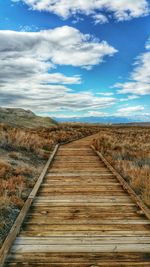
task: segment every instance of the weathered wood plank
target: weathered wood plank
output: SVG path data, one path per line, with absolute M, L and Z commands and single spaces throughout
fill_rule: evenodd
M 67 263 L 51 263 L 51 265 L 49 266 L 49 263 L 32 263 L 31 262 L 30 267 L 61 267 L 89 267 L 89 263 L 74 263 L 70 262 L 69 264 Z M 108 263 L 96 263 L 96 266 L 95 264 L 90 266 L 91 267 L 114 267 L 121 266 L 126 267 L 130 266 L 131 267 L 135 266 L 142 267 L 144 266 L 145 267 L 149 266 L 149 262 L 141 262 L 137 263 L 132 262 L 130 263 L 126 263 L 122 262 L 118 263 L 106 262 Z M 19 267 L 29 267 L 28 262 L 24 262 L 26 263 L 19 263 Z M 6 266 L 9 267 L 18 267 L 18 264 L 16 263 L 10 263 Z
M 60 224 L 61 226 L 63 220 L 63 223 L 66 224 L 78 225 L 88 223 L 86 224 L 92 225 L 90 224 L 109 225 L 116 225 L 120 224 L 124 225 L 128 224 L 128 225 L 132 224 L 136 225 L 137 224 L 150 225 L 150 221 L 149 221 L 145 219 L 135 219 L 131 217 L 128 218 L 124 217 L 123 217 L 119 219 L 115 218 L 110 220 L 111 219 L 101 219 L 97 218 L 91 219 L 92 215 L 90 218 L 81 218 L 74 215 L 70 218 L 69 216 L 63 219 L 63 216 L 57 215 L 59 216 L 52 216 L 51 218 L 40 216 L 40 221 L 39 218 L 35 217 L 30 218 L 30 220 L 27 216 L 25 222 L 29 224 Z
M 84 203 L 87 205 L 85 205 L 82 203 L 79 205 L 68 206 L 68 205 L 64 203 L 64 204 L 57 206 L 45 205 L 44 207 L 36 206 L 37 207 L 33 206 L 31 207 L 29 213 L 36 212 L 43 212 L 43 214 L 46 212 L 75 212 L 73 211 L 87 212 L 85 211 L 92 213 L 92 212 L 97 213 L 119 213 L 121 214 L 123 212 L 127 213 L 131 213 L 133 212 L 134 214 L 138 213 L 139 209 L 135 206 L 129 206 L 128 209 L 126 207 L 122 206 L 109 206 L 105 207 L 101 206 L 95 206 L 93 211 L 93 206 L 92 206 L 88 203 Z
M 121 244 L 117 243 L 119 244 L 106 244 L 100 245 L 100 244 L 91 246 L 91 244 L 87 245 L 78 245 L 80 244 L 74 245 L 59 245 L 55 244 L 49 245 L 13 245 L 12 249 L 11 250 L 12 253 L 17 252 L 21 253 L 34 252 L 32 253 L 39 252 L 85 252 L 108 252 L 106 253 L 113 252 L 139 252 L 139 253 L 143 252 L 148 253 L 150 250 L 150 244 L 139 244 L 135 243 L 131 244 Z
M 63 236 L 55 236 L 51 237 L 19 237 L 15 240 L 14 245 L 61 245 L 61 244 L 64 245 L 93 245 L 122 244 L 150 244 L 150 237 L 134 236 L 130 237 L 114 236 L 107 236 L 95 237 L 97 236 L 91 237 L 85 237 L 81 236 L 75 237 L 71 236 L 67 237 Z
M 132 218 L 132 220 L 138 220 L 139 222 L 139 216 L 136 214 L 131 213 L 127 213 L 123 215 L 121 215 L 118 213 L 112 214 L 114 213 L 106 213 L 102 215 L 98 213 L 93 213 L 92 215 L 89 213 L 80 213 L 76 212 L 72 213 L 64 213 L 59 212 L 54 215 L 52 214 L 54 213 L 45 213 L 47 214 L 40 213 L 36 213 L 34 212 L 33 214 L 29 213 L 27 218 L 29 219 L 29 223 L 33 221 L 40 220 L 41 215 L 42 217 L 42 218 L 41 222 L 45 222 L 50 221 L 50 223 L 53 222 L 53 223 L 60 219 L 61 220 L 62 220 L 65 222 L 70 220 L 75 222 L 78 220 L 79 223 L 83 221 L 88 219 L 89 220 L 95 222 L 96 219 L 98 223 L 102 223 L 101 222 L 102 219 L 107 220 L 128 220 Z M 145 217 L 143 216 L 142 216 L 141 220 Z M 145 221 L 142 222 L 145 223 Z
M 76 176 L 80 177 L 85 176 L 91 177 L 93 176 L 96 177 L 94 176 L 98 177 L 102 177 L 106 176 L 106 177 L 110 176 L 111 177 L 115 177 L 111 174 L 113 173 L 108 173 L 104 172 L 106 173 L 102 172 L 104 173 L 98 172 L 84 172 L 86 171 L 80 172 L 79 171 L 75 173 L 71 172 L 62 172 L 58 173 L 50 172 L 47 174 L 47 177 L 51 177 L 56 176 L 54 177 L 60 176 L 69 177 L 67 176 L 72 177 L 76 177 Z
M 105 185 L 107 184 L 100 185 L 96 184 L 98 185 L 88 185 L 88 184 L 84 186 L 84 191 L 85 189 L 89 191 L 94 189 L 95 190 L 103 191 L 107 190 L 122 191 L 124 192 L 121 185 L 119 184 Z M 52 187 L 51 185 L 47 184 L 42 184 L 40 188 L 45 191 L 54 190 L 54 191 L 59 188 L 60 188 L 60 184 L 58 185 L 56 185 Z M 75 186 L 71 184 L 67 185 L 69 186 L 63 185 L 61 185 L 62 190 L 75 190 L 77 188 L 79 191 L 80 187 L 80 183 L 78 189 L 75 184 Z
M 19 263 L 23 261 L 26 262 L 29 260 L 32 262 L 37 263 L 46 262 L 51 263 L 56 262 L 61 263 L 65 263 L 67 262 L 68 264 L 72 262 L 77 263 L 87 263 L 89 264 L 93 262 L 97 263 L 99 262 L 104 263 L 104 261 L 111 263 L 114 261 L 119 263 L 123 261 L 124 262 L 128 263 L 132 262 L 137 263 L 142 262 L 146 262 L 150 261 L 150 254 L 148 253 L 97 253 L 81 253 L 79 252 L 77 253 L 27 253 L 21 254 L 19 253 L 15 254 L 11 253 L 8 259 L 8 262 L 12 260 L 14 260 Z
M 43 230 L 39 231 L 40 228 L 35 228 L 34 230 L 28 231 L 26 229 L 21 231 L 19 236 L 22 237 L 47 237 L 60 236 L 64 237 L 65 236 L 72 236 L 76 237 L 81 236 L 83 237 L 86 236 L 90 237 L 111 236 L 111 237 L 116 236 L 133 237 L 137 236 L 144 237 L 142 236 L 150 237 L 150 231 L 146 230 L 123 230 L 96 230 L 98 231 L 90 230 L 77 230 L 75 229 L 74 231 L 70 230 L 66 231 L 68 230 L 61 231 L 63 230 L 57 230 L 53 229 L 48 231 Z
M 68 181 L 67 178 L 64 182 L 64 180 L 60 180 L 54 179 L 56 180 L 51 180 L 45 181 L 42 185 L 42 187 L 47 187 L 45 188 L 52 186 L 50 187 L 58 186 L 58 183 L 60 187 L 69 186 L 67 187 L 72 186 L 86 186 L 90 185 L 95 186 L 104 186 L 102 185 L 111 186 L 115 186 L 115 185 L 119 187 L 120 187 L 119 183 L 118 183 L 114 181 L 107 181 L 109 182 L 98 180 L 100 181 L 93 181 L 93 182 L 90 180 L 86 180 L 88 181 L 84 180 L 85 181 L 80 180 L 69 179 Z
M 28 222 L 26 223 L 24 223 L 23 228 L 24 229 L 27 231 L 38 231 L 42 233 L 42 232 L 47 231 L 51 232 L 52 231 L 90 231 L 120 231 L 150 231 L 150 225 L 142 224 L 144 223 L 138 224 L 96 224 L 54 224 L 40 224 L 34 223 L 28 224 Z

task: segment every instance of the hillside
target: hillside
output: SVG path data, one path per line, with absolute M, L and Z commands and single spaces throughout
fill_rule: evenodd
M 58 124 L 52 119 L 48 117 L 42 117 L 35 115 L 32 111 L 19 108 L 0 108 L 0 123 L 2 123 L 6 124 L 10 126 L 17 127 L 34 128 L 43 127 L 47 128 L 53 125 L 54 125 Z

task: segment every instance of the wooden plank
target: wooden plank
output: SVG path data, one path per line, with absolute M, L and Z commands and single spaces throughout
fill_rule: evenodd
M 108 182 L 119 183 L 113 175 L 103 175 L 105 176 L 101 175 L 97 176 L 98 175 L 94 176 L 94 175 L 92 176 L 88 175 L 90 176 L 72 175 L 67 175 L 67 176 L 59 174 L 59 175 L 57 174 L 55 175 L 46 175 L 44 181 L 45 182 L 52 181 L 56 181 L 56 180 L 60 182 L 71 181 L 75 181 L 86 182 L 90 181 L 90 182 L 94 181 L 92 182 L 102 182 L 104 184 Z
M 41 190 L 39 193 L 40 195 L 44 197 L 44 196 L 48 196 L 53 194 L 57 196 L 57 194 L 62 194 L 62 195 L 67 197 L 67 196 L 71 194 L 76 195 L 77 195 L 77 196 L 81 194 L 86 195 L 90 196 L 89 197 L 93 195 L 98 197 L 100 193 L 101 197 L 102 195 L 107 196 L 116 196 L 116 197 L 120 196 L 124 196 L 126 194 L 122 191 L 116 191 L 116 190 L 111 192 L 111 190 L 107 191 L 94 190 L 94 189 L 90 191 L 89 191 L 85 189 L 80 190 L 79 193 L 76 189 L 75 191 L 71 190 L 67 190 L 67 189 L 63 191 L 64 190 L 58 189 L 58 190 L 45 192 Z
M 85 156 L 87 157 L 80 156 L 72 157 L 74 156 L 69 156 L 69 158 L 66 156 L 56 156 L 55 159 L 55 163 L 57 160 L 57 163 L 66 162 L 68 159 L 68 163 L 77 163 L 77 164 L 81 163 L 81 161 L 84 163 L 98 163 L 99 161 L 99 159 L 94 156 Z M 101 163 L 102 167 L 104 163 L 102 161 Z
M 149 267 L 149 262 L 141 262 L 137 263 L 137 262 L 126 263 L 122 262 L 118 263 L 106 262 L 108 263 L 96 263 L 96 265 L 94 264 L 93 266 L 93 263 L 90 267 L 119 267 L 117 266 L 130 267 L 136 266 L 141 267 Z M 89 264 L 90 263 L 81 263 L 83 262 L 78 263 L 74 263 L 70 262 L 69 264 L 67 263 L 56 263 L 52 262 L 50 266 L 49 265 L 49 263 L 44 263 L 44 262 L 42 263 L 34 263 L 30 264 L 30 267 L 62 267 L 89 267 Z M 7 267 L 18 267 L 18 264 L 16 263 L 8 263 Z M 23 263 L 19 264 L 19 267 L 29 267 L 28 262 Z
M 89 174 L 94 172 L 95 173 L 100 173 L 102 170 L 104 174 L 105 173 L 110 173 L 110 171 L 109 170 L 105 168 L 101 169 L 98 167 L 87 167 L 83 169 L 80 165 L 80 167 L 75 167 L 75 166 L 70 168 L 69 165 L 68 167 L 56 168 L 53 167 L 51 170 L 51 172 L 56 173 L 60 173 L 69 172 L 67 171 L 74 173 L 78 172 L 80 173 L 84 172 L 88 172 Z
M 89 175 L 91 172 L 98 173 L 110 173 L 110 171 L 104 167 L 102 165 L 101 167 L 95 166 L 83 166 L 85 167 L 81 166 L 64 166 L 60 167 L 60 166 L 58 167 L 54 165 L 52 169 L 51 167 L 50 173 L 60 173 L 58 172 L 67 173 L 73 173 L 77 172 L 78 173 L 89 172 Z M 61 163 L 60 164 L 61 166 Z
M 96 184 L 98 185 L 86 185 L 84 186 L 84 190 L 87 189 L 87 190 L 91 190 L 95 189 L 96 191 L 96 189 L 100 191 L 111 190 L 117 191 L 120 190 L 122 191 L 123 190 L 121 185 L 119 184 L 105 185 L 107 184 L 100 185 Z M 45 191 L 50 189 L 51 191 L 51 189 L 55 191 L 56 188 L 57 190 L 60 186 L 60 183 L 58 186 L 58 184 L 53 186 L 53 188 L 51 185 L 47 184 L 45 186 L 44 182 L 41 186 L 41 189 L 45 190 Z M 75 188 L 80 189 L 80 184 L 77 188 L 76 184 L 75 186 L 71 184 L 72 185 L 66 186 L 67 185 L 62 185 L 61 187 L 64 191 L 65 189 L 69 190 L 75 190 Z
M 38 227 L 32 231 L 22 230 L 19 235 L 21 237 L 47 237 L 60 236 L 64 237 L 69 236 L 79 237 L 80 236 L 84 237 L 85 236 L 91 237 L 112 236 L 116 236 L 133 237 L 138 236 L 142 237 L 145 236 L 150 237 L 150 231 L 148 230 L 116 230 L 96 230 L 98 231 L 90 230 L 77 230 L 75 229 L 74 231 L 70 230 L 66 231 L 68 230 L 61 231 L 63 230 L 57 230 L 53 229 L 48 231 L 45 230 L 40 232 Z
M 70 172 L 72 173 L 69 172 L 65 173 L 67 172 L 62 173 L 64 172 L 57 173 L 49 172 L 47 175 L 47 177 L 51 177 L 56 176 L 54 177 L 60 176 L 69 177 L 67 176 L 72 177 L 77 177 L 75 176 L 81 177 L 83 176 L 94 177 L 92 176 L 97 177 L 102 177 L 106 176 L 109 177 L 107 176 L 113 177 L 112 173 L 108 173 L 104 172 L 106 173 L 102 172 L 104 173 L 96 172 L 92 173 L 86 172 L 82 171 L 84 172 L 78 172 L 74 173 Z
M 26 245 L 70 245 L 93 245 L 122 244 L 150 244 L 150 237 L 143 236 L 121 237 L 123 236 L 105 236 L 95 237 L 97 236 L 91 237 L 86 237 L 80 236 L 76 237 L 72 236 L 67 237 L 65 236 L 55 236 L 51 237 L 18 237 L 15 241 L 13 246 L 22 245 L 28 246 Z
M 72 167 L 72 166 L 75 167 L 73 166 L 77 167 L 81 167 L 82 165 L 82 168 L 87 167 L 89 167 L 89 162 L 84 162 L 78 161 L 78 162 L 62 161 L 54 160 L 53 165 L 53 167 L 61 168 L 62 167 L 69 167 L 67 166 Z M 103 163 L 101 163 L 97 161 L 96 162 L 94 161 L 90 163 L 90 166 L 95 167 L 102 168 L 100 167 L 106 168 L 105 164 Z
M 92 224 L 69 224 L 65 224 L 65 222 L 56 224 L 40 224 L 34 223 L 28 224 L 28 222 L 23 224 L 23 229 L 25 229 L 27 231 L 37 231 L 40 233 L 47 231 L 51 232 L 54 231 L 90 231 L 88 232 L 95 231 L 150 231 L 150 225 L 142 224 L 144 223 L 138 224 L 120 224 L 122 223 L 116 224 Z
M 138 219 L 130 218 L 126 219 L 125 217 L 121 217 L 121 219 L 103 219 L 95 218 L 97 219 L 88 218 L 88 221 L 87 218 L 79 218 L 75 215 L 71 215 L 73 216 L 70 218 L 64 218 L 59 215 L 58 217 L 54 217 L 54 216 L 50 218 L 46 217 L 40 216 L 40 221 L 38 217 L 33 217 L 29 219 L 28 216 L 25 221 L 25 222 L 29 224 L 53 224 L 62 224 L 62 219 L 63 221 L 63 223 L 67 225 L 68 224 L 76 225 L 85 224 L 89 225 L 93 224 L 106 225 L 119 225 L 117 224 L 127 225 L 125 224 L 132 225 L 141 224 L 146 225 L 150 225 L 150 223 L 148 220 L 144 219 Z
M 42 196 L 41 195 L 36 197 L 34 201 L 40 201 L 44 203 L 45 202 L 54 202 L 58 201 L 63 202 L 74 202 L 79 203 L 77 202 L 84 203 L 115 203 L 119 204 L 123 202 L 124 203 L 131 203 L 132 205 L 136 205 L 132 201 L 127 195 L 119 196 L 111 196 L 113 195 L 107 196 L 102 196 L 98 195 L 98 196 L 93 195 L 95 196 L 82 195 L 82 194 L 75 196 L 72 194 L 66 196 L 59 194 L 56 195 Z
M 91 150 L 89 146 L 88 146 L 85 148 L 84 146 L 80 148 L 75 147 L 71 147 L 70 148 L 68 147 L 67 147 L 63 148 L 65 147 L 60 147 L 59 151 L 64 152 L 64 151 L 67 152 L 71 152 L 69 151 L 74 152 L 78 151 L 77 152 L 79 151 L 86 152 L 90 152 L 91 154 Z
M 81 187 L 74 186 L 70 187 L 72 186 L 65 187 L 67 186 L 57 187 L 59 186 L 47 187 L 42 186 L 40 189 L 40 192 L 43 193 L 52 193 L 54 194 L 59 193 L 57 194 L 62 193 L 62 194 L 69 193 L 79 194 L 84 193 L 91 194 L 99 192 L 100 194 L 107 195 L 114 195 L 112 194 L 119 195 L 126 195 L 126 194 L 122 188 L 109 188 L 108 186 L 108 189 L 104 187 L 98 186 L 90 186 L 79 188 Z
M 95 245 L 70 245 L 54 245 L 56 244 L 48 245 L 23 245 L 13 245 L 12 249 L 11 250 L 12 253 L 17 253 L 17 252 L 21 253 L 34 252 L 32 253 L 39 252 L 85 252 L 108 252 L 106 253 L 112 252 L 116 253 L 117 252 L 139 252 L 139 253 L 143 252 L 148 253 L 150 250 L 150 244 L 140 244 L 134 243 L 132 244 L 115 244 Z
M 119 183 L 114 177 L 109 175 L 107 176 L 101 176 L 99 177 L 95 176 L 91 177 L 85 176 L 65 176 L 58 175 L 54 176 L 46 176 L 43 182 L 46 183 L 63 183 L 70 182 L 68 183 L 75 182 L 86 184 L 87 183 L 91 184 L 92 182 L 96 184 L 100 184 L 104 185 L 108 183 L 119 184 Z
M 75 151 L 77 152 L 73 151 L 72 152 L 70 151 L 71 152 L 67 151 L 59 151 L 58 154 L 58 156 L 68 156 L 68 157 L 72 156 L 76 157 L 77 156 L 86 156 L 84 157 L 89 156 L 93 156 L 93 154 L 94 156 L 93 151 L 89 151 L 85 152 L 81 151 Z
M 42 187 L 46 187 L 46 188 L 51 186 L 52 187 L 57 186 L 59 184 L 60 187 L 68 186 L 67 187 L 71 185 L 72 186 L 85 186 L 83 185 L 88 186 L 86 185 L 101 186 L 105 185 L 108 186 L 120 186 L 119 183 L 111 181 L 106 182 L 106 181 L 104 182 L 100 180 L 101 181 L 95 181 L 97 182 L 93 181 L 93 183 L 89 180 L 85 181 L 75 180 L 74 179 L 66 180 L 65 181 L 60 179 L 61 180 L 57 179 L 59 180 L 55 179 L 57 180 L 52 180 L 44 181 L 46 182 L 42 184 Z
M 96 213 L 92 213 L 94 214 L 84 212 L 80 213 L 76 212 L 64 212 L 66 213 L 60 212 L 55 212 L 55 214 L 49 213 L 44 214 L 39 212 L 39 213 L 32 212 L 34 213 L 29 213 L 27 218 L 29 219 L 29 223 L 33 221 L 40 220 L 41 215 L 42 216 L 42 220 L 41 222 L 47 222 L 48 220 L 51 222 L 55 222 L 60 219 L 61 220 L 66 221 L 70 220 L 74 220 L 74 224 L 78 219 L 78 222 L 86 220 L 93 220 L 95 223 L 96 219 L 98 224 L 99 223 L 99 219 L 110 220 L 129 220 L 132 216 L 132 220 L 139 220 L 139 215 L 132 213 L 126 213 L 122 215 L 121 215 L 118 213 L 102 213 L 104 214 Z M 140 218 L 144 220 L 144 216 Z M 54 218 L 51 220 L 52 216 Z M 46 221 L 45 220 L 45 218 L 47 218 Z
M 101 206 L 95 206 L 94 210 L 93 208 L 94 207 L 88 204 L 87 202 L 85 206 L 83 203 L 70 206 L 68 206 L 65 202 L 64 205 L 61 204 L 57 206 L 46 205 L 43 207 L 32 206 L 29 211 L 30 213 L 35 212 L 43 212 L 44 215 L 44 212 L 57 212 L 59 211 L 64 212 L 69 211 L 73 212 L 76 211 L 85 212 L 87 211 L 93 213 L 93 212 L 102 213 L 108 212 L 111 213 L 119 213 L 121 214 L 122 212 L 129 213 L 134 213 L 138 214 L 139 209 L 135 206 L 130 206 L 127 208 L 123 206 L 109 206 L 105 207 Z
M 150 261 L 150 254 L 148 253 L 97 253 L 83 253 L 80 252 L 76 253 L 29 253 L 25 253 L 23 254 L 19 253 L 15 254 L 11 253 L 8 259 L 8 262 L 12 260 L 13 260 L 20 263 L 20 262 L 24 261 L 24 262 L 29 260 L 34 263 L 45 262 L 51 263 L 55 262 L 61 264 L 61 263 L 65 263 L 67 262 L 68 264 L 72 262 L 77 263 L 86 263 L 90 264 L 99 262 L 104 263 L 104 261 L 109 262 L 122 262 L 126 263 L 135 262 L 139 263 L 140 262 L 146 262 Z
M 103 203 L 97 202 L 92 202 L 90 203 L 83 203 L 87 206 L 89 206 L 89 205 L 93 207 L 93 208 L 98 207 L 108 207 L 113 208 L 114 206 L 117 207 L 125 207 L 123 208 L 128 209 L 130 207 L 135 207 L 137 206 L 133 203 L 114 203 L 106 202 L 108 203 L 104 202 Z M 66 205 L 66 201 L 65 204 L 64 201 L 60 202 L 61 201 L 49 202 L 39 202 L 37 201 L 32 204 L 33 207 L 42 207 L 42 208 L 48 205 L 58 207 L 59 207 L 63 202 L 65 206 Z M 80 204 L 81 203 L 82 206 L 83 202 L 78 202 L 75 203 L 71 202 L 67 202 L 67 206 L 69 207 L 76 206 L 76 204 Z

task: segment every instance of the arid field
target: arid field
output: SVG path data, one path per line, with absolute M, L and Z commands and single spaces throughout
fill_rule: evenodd
M 150 127 L 139 127 L 133 126 L 135 127 L 129 126 L 131 127 L 112 127 L 106 128 L 102 128 L 97 139 L 93 140 L 93 144 L 96 149 L 101 152 L 108 161 L 124 178 L 141 198 L 146 205 L 150 207 Z

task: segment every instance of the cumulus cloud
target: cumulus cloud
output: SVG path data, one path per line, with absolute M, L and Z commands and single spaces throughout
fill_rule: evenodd
M 38 112 L 44 112 L 61 110 L 66 109 L 87 110 L 91 108 L 95 109 L 99 108 L 103 108 L 111 105 L 115 102 L 115 98 L 105 97 L 95 97 L 91 92 L 76 92 L 70 89 L 67 85 L 72 84 L 79 84 L 83 81 L 79 75 L 67 76 L 55 70 L 58 65 L 70 65 L 76 67 L 90 68 L 93 66 L 102 62 L 104 56 L 111 56 L 117 51 L 105 42 L 99 42 L 98 40 L 94 40 L 91 36 L 83 34 L 75 28 L 65 26 L 54 29 L 38 32 L 27 32 L 5 31 L 0 31 L 0 75 L 1 101 L 0 105 L 4 106 L 30 108 Z
M 105 56 L 111 56 L 118 51 L 117 50 L 104 41 L 100 42 L 96 40 L 89 35 L 83 34 L 75 28 L 67 26 L 63 26 L 51 30 L 47 30 L 38 32 L 27 32 L 5 31 L 0 31 L 0 46 L 1 58 L 3 61 L 3 66 L 7 65 L 7 68 L 16 65 L 18 73 L 21 71 L 19 66 L 23 66 L 22 70 L 30 68 L 29 72 L 44 72 L 53 67 L 57 65 L 72 65 L 70 66 L 89 68 L 93 66 L 102 62 Z
M 150 45 L 149 47 L 147 43 L 146 48 L 148 51 L 140 55 L 136 60 L 134 66 L 134 68 L 130 76 L 130 80 L 128 82 L 122 83 L 116 83 L 114 87 L 117 88 L 119 88 L 118 92 L 121 94 L 127 94 L 142 95 L 146 95 L 150 94 L 150 63 L 149 65 L 150 59 Z
M 34 10 L 43 11 L 47 11 L 55 14 L 62 17 L 63 19 L 67 19 L 69 17 L 73 15 L 80 14 L 90 15 L 94 13 L 99 12 L 101 13 L 105 11 L 109 16 L 110 12 L 113 13 L 114 18 L 118 21 L 130 20 L 130 19 L 139 17 L 147 15 L 149 13 L 149 9 L 148 0 L 113 0 L 78 0 L 73 1 L 63 0 L 12 0 L 13 2 L 17 2 L 21 1 L 28 5 L 28 6 Z

